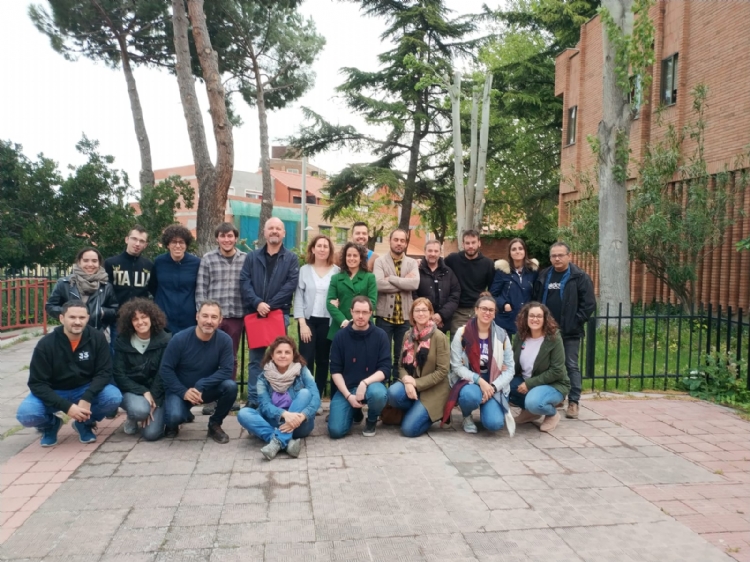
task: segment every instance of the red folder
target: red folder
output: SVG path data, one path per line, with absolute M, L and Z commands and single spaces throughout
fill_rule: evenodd
M 270 312 L 264 317 L 260 316 L 256 313 L 249 314 L 244 317 L 244 322 L 247 338 L 249 348 L 257 348 L 266 347 L 272 343 L 277 337 L 286 335 L 286 331 L 282 309 L 277 309 Z

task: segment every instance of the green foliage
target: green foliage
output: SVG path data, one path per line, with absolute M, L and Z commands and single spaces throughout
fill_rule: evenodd
M 533 223 L 529 222 L 522 229 L 505 229 L 492 232 L 489 237 L 497 239 L 510 239 L 518 237 L 525 241 L 529 251 L 529 257 L 537 259 L 541 269 L 550 265 L 549 256 L 549 251 L 550 247 L 557 239 L 554 230 L 539 228 L 539 223 Z M 508 256 L 500 256 L 505 260 Z
M 351 224 L 360 221 L 365 222 L 368 226 L 368 248 L 373 250 L 378 237 L 385 236 L 397 227 L 397 210 L 393 204 L 392 200 L 386 197 L 381 190 L 374 190 L 371 195 L 362 194 L 357 203 L 346 207 L 340 210 L 332 211 L 331 207 L 327 208 L 322 215 L 329 220 L 335 217 L 341 221 Z
M 702 368 L 693 371 L 681 380 L 681 386 L 695 397 L 741 408 L 750 411 L 750 390 L 747 385 L 748 365 L 746 360 L 738 360 L 726 352 L 713 350 L 709 353 L 704 355 Z
M 166 250 L 156 244 L 156 240 L 164 229 L 175 222 L 175 211 L 179 209 L 193 209 L 195 192 L 191 184 L 176 174 L 156 183 L 152 188 L 142 190 L 139 200 L 141 214 L 137 218 L 137 222 L 146 229 L 149 234 L 151 242 L 145 252 L 146 256 L 151 257 Z

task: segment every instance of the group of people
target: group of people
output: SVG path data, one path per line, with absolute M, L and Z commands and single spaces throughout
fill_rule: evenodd
M 421 261 L 407 256 L 408 236 L 401 228 L 389 234 L 389 253 L 379 256 L 367 248 L 369 233 L 366 223 L 354 223 L 351 239 L 337 256 L 331 239 L 321 233 L 310 241 L 302 268 L 297 255 L 284 247 L 284 222 L 273 217 L 264 224 L 264 246 L 248 254 L 236 248 L 239 232 L 231 223 L 222 223 L 215 230 L 217 248 L 199 258 L 187 252 L 194 238 L 186 228 L 176 224 L 164 230 L 160 243 L 169 251 L 152 262 L 141 255 L 148 243 L 148 232 L 137 226 L 127 234 L 125 252 L 104 261 L 95 247 L 80 250 L 70 275 L 58 282 L 47 303 L 48 314 L 59 318 L 62 325 L 41 340 L 31 358 L 29 384 L 31 392 L 18 409 L 19 423 L 40 429 L 42 446 L 55 446 L 61 422 L 57 411 L 69 414 L 82 443 L 95 441 L 95 423 L 121 407 L 128 413 L 123 431 L 152 440 L 177 435 L 182 424 L 194 421 L 193 407 L 201 404 L 208 419 L 208 435 L 221 444 L 229 440 L 221 424 L 234 408 L 241 426 L 264 442 L 261 452 L 270 460 L 282 451 L 296 458 L 303 438 L 313 430 L 323 396 L 330 394 L 329 437 L 339 439 L 364 420 L 363 436 L 375 436 L 377 420 L 400 424 L 402 433 L 410 438 L 426 433 L 435 422 L 450 423 L 452 408 L 460 407 L 466 433 L 478 432 L 472 413 L 478 409 L 482 427 L 491 431 L 540 419 L 541 431 L 552 431 L 561 418 L 556 409 L 568 397 L 567 417 L 577 418 L 581 386 L 578 354 L 585 321 L 595 308 L 592 280 L 570 261 L 569 246 L 559 241 L 549 249 L 552 266 L 540 272 L 522 239 L 511 240 L 507 259 L 494 262 L 482 254 L 479 234 L 473 230 L 462 233 L 463 250 L 442 259 L 439 241 L 427 241 Z M 247 403 L 241 410 L 237 401 L 237 355 L 246 315 L 280 314 L 287 328 L 292 311 L 297 321 L 299 348 L 289 335 L 280 335 L 267 347 L 250 347 Z M 522 408 L 514 420 L 509 405 Z

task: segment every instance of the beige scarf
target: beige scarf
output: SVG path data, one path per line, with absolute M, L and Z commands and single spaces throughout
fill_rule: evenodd
M 264 367 L 264 376 L 275 392 L 281 393 L 285 393 L 294 382 L 295 378 L 301 373 L 302 363 L 292 363 L 283 374 L 279 372 L 274 362 L 271 359 Z

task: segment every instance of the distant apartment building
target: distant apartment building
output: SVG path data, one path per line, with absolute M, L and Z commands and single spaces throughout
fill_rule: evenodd
M 635 114 L 630 137 L 631 158 L 637 162 L 649 144 L 663 138 L 669 123 L 680 129 L 693 120 L 691 89 L 705 83 L 709 91 L 706 106 L 705 156 L 709 173 L 714 174 L 728 168 L 735 182 L 746 164 L 736 164 L 736 156 L 747 153 L 750 142 L 750 2 L 709 0 L 658 0 L 650 13 L 655 25 L 655 61 L 650 89 L 642 90 L 639 77 L 633 77 L 632 104 Z M 581 27 L 579 45 L 561 53 L 556 60 L 555 94 L 564 100 L 559 203 L 560 225 L 567 223 L 569 206 L 579 200 L 583 188 L 579 175 L 587 173 L 594 179 L 595 157 L 587 141 L 588 135 L 596 136 L 602 112 L 602 28 L 598 15 Z M 698 273 L 698 293 L 701 303 L 750 309 L 750 252 L 736 253 L 735 242 L 750 236 L 750 189 L 745 189 L 731 211 L 736 221 L 726 234 L 724 243 L 720 248 L 710 249 L 711 255 Z M 631 267 L 631 297 L 634 302 L 674 302 L 675 298 L 665 285 L 648 273 L 642 264 L 634 263 Z M 598 264 L 594 258 L 582 259 L 581 265 L 591 274 L 598 291 Z M 686 142 L 683 147 L 685 157 L 691 155 L 696 145 Z M 655 108 L 663 106 L 661 124 L 656 121 Z M 630 170 L 631 179 L 635 178 L 636 169 L 633 165 Z

